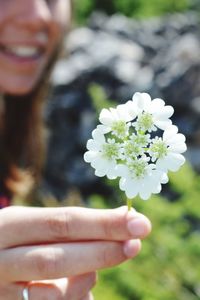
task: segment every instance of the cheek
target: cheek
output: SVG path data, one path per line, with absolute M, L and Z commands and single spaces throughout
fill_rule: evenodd
M 61 32 L 66 31 L 69 29 L 71 22 L 71 5 L 69 0 L 60 0 L 55 8 L 54 7 L 53 17 L 57 26 Z
M 68 0 L 58 0 L 58 3 L 52 9 L 52 16 L 51 29 L 49 25 L 49 30 L 49 49 L 48 53 L 49 59 L 55 50 L 55 49 L 60 43 L 63 39 L 63 38 L 69 31 L 71 27 L 71 19 L 72 15 L 70 1 Z

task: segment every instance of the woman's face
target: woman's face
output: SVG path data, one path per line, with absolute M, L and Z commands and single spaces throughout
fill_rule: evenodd
M 70 0 L 0 0 L 0 92 L 9 94 L 22 95 L 31 92 L 40 79 L 56 48 L 59 44 L 65 31 L 70 25 L 71 13 Z

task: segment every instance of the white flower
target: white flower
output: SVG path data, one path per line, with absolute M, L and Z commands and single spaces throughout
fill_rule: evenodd
M 137 134 L 133 133 L 130 137 L 130 140 L 137 145 L 141 147 L 147 147 L 148 143 L 149 145 L 150 139 L 150 134 L 141 134 L 139 131 Z
M 124 141 L 122 151 L 122 155 L 121 157 L 124 161 L 125 159 L 127 160 L 131 160 L 135 158 L 135 160 L 138 156 L 143 154 L 143 150 L 141 146 L 141 145 L 138 144 L 131 140 L 126 140 L 128 141 Z
M 124 191 L 127 197 L 127 198 L 131 199 L 138 195 L 144 200 L 147 200 L 153 192 L 155 194 L 161 192 L 161 183 L 166 183 L 168 179 L 165 173 L 157 170 L 156 169 L 154 164 L 150 164 L 144 159 L 142 158 L 127 165 L 119 165 L 117 169 L 118 175 L 121 177 L 119 183 L 120 189 Z
M 104 136 L 100 130 L 99 129 L 95 129 L 92 133 L 92 135 L 93 139 L 88 140 L 86 148 L 90 151 L 87 151 L 84 155 L 84 160 L 89 163 L 91 163 L 91 165 L 95 170 L 95 175 L 101 177 L 105 176 L 105 175 L 110 179 L 114 179 L 117 177 L 116 174 L 116 159 L 117 159 L 120 152 L 120 144 L 114 142 L 116 141 L 110 139 L 109 138 L 107 143 L 106 140 Z
M 125 138 L 129 133 L 129 128 L 131 124 L 129 122 L 135 118 L 136 116 L 135 112 L 131 111 L 128 110 L 126 104 L 121 104 L 123 105 L 119 105 L 115 108 L 105 109 L 102 110 L 100 114 L 99 119 L 102 124 L 103 125 L 98 125 L 98 128 L 102 130 L 102 132 L 106 133 L 111 132 L 115 135 L 121 138 Z
M 158 98 L 151 100 L 151 98 L 149 94 L 145 93 L 138 93 L 138 92 L 133 95 L 132 102 L 132 106 L 135 108 L 132 108 L 136 113 L 138 117 L 136 122 L 132 124 L 135 125 L 137 129 L 142 131 L 144 132 L 148 131 L 149 132 L 157 130 L 157 128 L 159 128 L 163 130 L 172 123 L 170 119 L 169 119 L 172 115 L 174 111 L 173 107 L 168 105 L 166 106 L 164 101 L 163 100 Z
M 176 171 L 184 164 L 185 160 L 184 156 L 181 153 L 185 152 L 187 149 L 185 141 L 185 137 L 182 133 L 178 133 L 178 129 L 175 125 L 171 125 L 164 131 L 162 140 L 160 139 L 161 144 L 163 145 L 160 147 L 164 149 L 163 153 L 158 154 L 156 165 L 157 169 L 167 172 L 168 170 L 172 171 Z
M 162 185 L 168 183 L 168 171 L 176 171 L 181 167 L 185 160 L 182 154 L 186 149 L 185 138 L 183 134 L 178 133 L 178 128 L 174 126 L 169 118 L 173 113 L 173 108 L 170 106 L 166 106 L 164 101 L 158 98 L 151 100 L 151 97 L 145 93 L 135 93 L 132 99 L 125 104 L 119 105 L 115 108 L 105 109 L 101 111 L 99 119 L 101 123 L 97 127 L 92 133 L 92 138 L 87 143 L 87 151 L 84 156 L 85 161 L 90 163 L 95 170 L 95 174 L 100 177 L 107 176 L 110 180 L 119 177 L 119 186 L 125 193 L 128 198 L 133 198 L 138 195 L 145 200 L 149 198 L 152 194 L 160 193 Z M 156 136 L 155 131 L 159 129 L 163 130 L 162 137 Z M 150 137 L 153 130 L 154 136 Z
M 162 138 L 156 136 L 155 138 L 151 140 L 151 145 L 150 143 L 149 151 L 148 151 L 151 156 L 152 162 L 154 162 L 159 159 L 163 159 L 168 153 L 168 147 L 166 143 L 164 142 Z

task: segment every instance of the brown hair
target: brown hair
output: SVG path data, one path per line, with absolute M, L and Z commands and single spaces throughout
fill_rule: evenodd
M 11 197 L 15 195 L 26 196 L 35 183 L 39 181 L 43 166 L 45 155 L 45 145 L 43 117 L 43 111 L 44 101 L 47 96 L 49 88 L 49 74 L 60 52 L 61 45 L 58 46 L 49 64 L 36 88 L 29 95 L 22 96 L 4 95 L 3 99 L 4 103 L 3 115 L 1 116 L 0 149 L 0 190 L 5 195 Z
M 14 195 L 26 196 L 27 194 L 34 185 L 39 182 L 44 164 L 45 152 L 45 143 L 43 117 L 43 111 L 44 101 L 47 96 L 50 87 L 49 83 L 49 79 L 52 68 L 61 53 L 64 35 L 56 49 L 46 69 L 41 77 L 40 81 L 34 90 L 29 94 L 21 97 L 17 96 L 5 95 L 2 101 L 4 101 L 4 107 L 0 122 L 0 192 L 9 197 L 16 196 Z M 73 14 L 73 0 L 70 0 L 71 8 Z M 66 28 L 65 34 L 70 30 L 70 28 Z

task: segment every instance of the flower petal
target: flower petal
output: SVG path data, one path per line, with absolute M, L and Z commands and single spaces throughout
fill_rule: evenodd
M 173 115 L 174 111 L 173 107 L 168 105 L 169 106 L 165 106 L 159 110 L 157 109 L 158 110 L 154 112 L 154 115 L 159 119 L 167 119 L 171 117 Z
M 185 161 L 185 159 L 183 155 L 175 153 L 170 153 L 163 159 L 158 159 L 157 164 L 156 162 L 157 167 L 159 170 L 163 170 L 164 172 L 168 170 L 175 172 L 176 171 L 182 166 Z
M 149 94 L 145 93 L 138 93 L 138 92 L 134 94 L 132 99 L 135 106 L 137 112 L 139 113 L 143 111 L 148 109 L 151 103 L 151 98 Z
M 106 174 L 108 178 L 109 179 L 113 179 L 117 178 L 116 165 L 115 161 L 113 161 L 109 163 L 108 166 Z
M 107 168 L 107 161 L 101 157 L 101 153 L 98 153 L 95 158 L 95 160 L 94 158 L 91 162 L 91 166 L 95 169 L 100 169 L 105 168 L 103 169 Z
M 131 112 L 131 114 L 129 108 L 130 104 L 122 104 L 117 106 L 117 111 L 119 120 L 123 120 L 127 122 L 131 121 L 132 119 L 133 121 L 133 117 L 134 107 Z M 135 119 L 136 114 L 135 112 L 134 117 Z
M 138 112 L 133 102 L 133 101 L 130 100 L 124 104 L 125 108 L 127 111 L 130 117 L 130 119 L 128 121 L 134 120 L 136 117 L 138 113 Z
M 118 176 L 121 177 L 127 177 L 129 173 L 128 167 L 126 165 L 122 164 L 118 164 L 116 167 L 116 171 Z
M 170 152 L 180 153 L 184 153 L 187 149 L 187 147 L 185 143 L 176 143 L 178 144 L 174 144 L 170 145 L 168 149 L 170 150 Z
M 149 113 L 153 113 L 159 110 L 163 109 L 164 105 L 165 107 L 165 103 L 162 99 L 158 98 L 156 98 L 152 100 L 150 110 L 149 108 Z
M 163 130 L 164 130 L 172 124 L 172 121 L 168 119 L 166 120 L 159 120 L 158 118 L 158 121 L 155 117 L 154 123 L 157 127 Z
M 103 169 L 95 169 L 95 175 L 99 177 L 104 177 L 106 175 L 106 171 Z
M 163 134 L 163 140 L 167 143 L 169 139 L 173 136 L 178 133 L 178 127 L 174 125 L 170 125 L 170 126 L 166 128 Z
M 119 187 L 123 192 L 125 189 L 126 178 L 125 177 L 121 177 L 119 181 Z
M 104 124 L 99 124 L 98 126 L 97 124 L 97 129 L 103 134 L 105 134 L 111 131 L 111 127 L 110 126 L 102 125 Z
M 99 143 L 98 143 L 94 140 L 93 139 L 89 139 L 86 146 L 88 150 L 93 151 L 99 151 L 100 145 Z
M 141 199 L 146 200 L 149 198 L 150 198 L 152 190 L 152 187 L 150 183 L 145 180 L 144 180 L 139 191 L 139 197 L 140 195 Z
M 94 160 L 98 158 L 99 154 L 98 152 L 92 151 L 87 151 L 86 153 L 85 151 L 84 157 L 84 161 L 90 163 Z
M 138 184 L 130 181 L 130 183 L 128 180 L 125 191 L 127 198 L 131 199 L 137 196 L 138 192 Z
M 120 178 L 119 182 L 119 186 L 121 190 L 125 191 L 126 196 L 131 199 L 135 197 L 138 193 L 139 189 L 139 185 L 136 181 L 129 177 L 124 177 Z
M 173 135 L 170 137 L 169 137 L 167 141 L 168 145 L 170 145 L 180 143 L 185 143 L 185 136 L 182 134 L 178 133 L 174 135 Z
M 147 93 L 142 93 L 143 103 L 145 112 L 146 111 L 148 111 L 151 106 L 151 102 L 152 104 L 151 99 L 151 98 L 149 94 Z
M 161 177 L 161 182 L 162 184 L 166 184 L 169 180 L 168 175 L 165 173 L 163 173 Z
M 99 142 L 100 143 L 104 143 L 105 142 L 105 138 L 103 134 L 100 129 L 96 128 L 96 129 L 92 131 L 92 135 L 93 139 Z
M 111 110 L 107 109 L 104 108 L 100 113 L 99 120 L 102 124 L 109 126 L 112 124 L 113 120 L 113 118 Z

